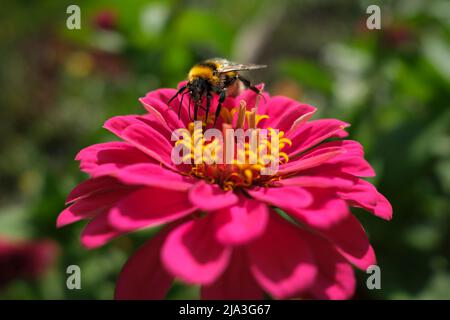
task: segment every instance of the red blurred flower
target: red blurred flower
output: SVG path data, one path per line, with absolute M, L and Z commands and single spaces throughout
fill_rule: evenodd
M 14 242 L 5 238 L 0 238 L 0 288 L 3 288 L 11 282 L 17 279 L 34 280 L 42 276 L 49 268 L 53 263 L 56 257 L 57 251 L 57 244 L 50 240 L 28 241 Z
M 402 48 L 408 45 L 416 43 L 417 37 L 414 30 L 409 26 L 405 24 L 394 24 L 387 26 L 381 35 L 381 40 L 383 44 L 387 47 L 392 48 Z
M 114 30 L 117 28 L 118 22 L 118 12 L 112 9 L 102 9 L 94 15 L 93 20 L 93 25 L 98 28 L 100 29 L 109 30 Z

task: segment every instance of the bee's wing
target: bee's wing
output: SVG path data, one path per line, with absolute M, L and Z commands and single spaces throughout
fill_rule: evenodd
M 267 67 L 266 65 L 248 64 L 242 64 L 226 61 L 226 63 L 224 63 L 216 70 L 220 73 L 224 73 L 232 71 L 240 71 L 253 70 L 265 68 Z

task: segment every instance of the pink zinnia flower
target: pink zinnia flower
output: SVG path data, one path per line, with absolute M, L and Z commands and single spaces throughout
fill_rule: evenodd
M 216 164 L 172 164 L 171 153 L 175 143 L 171 139 L 172 131 L 186 127 L 191 133 L 193 126 L 189 116 L 188 99 L 184 98 L 179 119 L 176 111 L 181 98 L 168 107 L 167 102 L 176 93 L 175 89 L 161 89 L 149 93 L 140 100 L 147 111 L 144 115 L 119 116 L 109 119 L 103 126 L 124 141 L 97 144 L 84 149 L 76 156 L 82 170 L 90 175 L 89 179 L 76 187 L 66 201 L 71 205 L 58 216 L 58 228 L 83 219 L 91 219 L 81 235 L 81 243 L 88 248 L 96 248 L 119 236 L 139 229 L 164 225 L 162 230 L 139 249 L 123 268 L 117 283 L 115 296 L 119 299 L 163 299 L 174 279 L 201 286 L 201 296 L 205 299 L 260 299 L 267 293 L 278 299 L 301 297 L 327 299 L 344 299 L 352 296 L 356 287 L 352 265 L 363 270 L 375 263 L 375 255 L 364 229 L 349 210 L 349 206 L 361 207 L 384 219 L 391 219 L 392 209 L 388 201 L 368 182 L 360 178 L 375 176 L 374 171 L 363 157 L 363 148 L 357 141 L 339 139 L 348 136 L 344 129 L 349 125 L 336 119 L 310 120 L 316 108 L 281 96 L 271 97 L 265 93 L 262 99 L 248 89 L 236 97 L 227 97 L 216 128 L 271 128 L 279 130 L 281 160 L 279 170 L 271 176 L 260 175 L 260 165 Z

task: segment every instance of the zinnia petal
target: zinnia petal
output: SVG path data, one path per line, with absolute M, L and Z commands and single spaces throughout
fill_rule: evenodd
M 303 239 L 295 226 L 284 220 L 273 211 L 266 231 L 263 235 L 248 245 L 248 249 L 250 268 L 258 283 L 269 293 L 275 298 L 282 299 L 295 296 L 308 289 L 313 285 L 317 272 L 314 258 L 309 246 Z
M 169 127 L 164 126 L 156 116 L 151 114 L 147 114 L 145 115 L 134 115 L 116 116 L 109 119 L 104 123 L 103 127 L 113 133 L 118 137 L 122 137 L 123 132 L 129 127 L 133 125 L 144 125 L 150 127 L 154 129 L 160 134 L 164 136 L 166 140 L 170 139 L 171 135 L 171 131 Z
M 145 97 L 140 99 L 141 103 L 143 103 L 145 107 L 150 106 L 156 110 L 166 119 L 167 123 L 172 130 L 185 127 L 190 121 L 188 107 L 188 98 L 185 98 L 181 104 L 181 95 L 171 101 L 170 106 L 168 102 L 173 97 L 174 97 L 178 90 L 164 88 L 165 89 L 160 89 L 149 92 Z M 182 86 L 186 84 L 186 82 L 182 82 L 178 84 L 178 89 Z M 180 116 L 179 118 L 178 115 L 180 104 L 181 105 Z
M 249 195 L 258 200 L 281 208 L 298 208 L 305 207 L 311 204 L 313 200 L 312 196 L 309 192 L 304 189 L 300 187 L 294 186 L 285 186 L 287 187 L 271 188 L 263 188 L 265 187 L 249 190 L 247 191 Z
M 214 213 L 214 219 L 217 239 L 222 243 L 228 245 L 240 245 L 248 242 L 262 235 L 265 230 L 268 220 L 268 210 L 265 204 L 242 197 L 237 205 L 219 211 Z
M 167 169 L 158 164 L 145 163 L 141 164 L 137 164 L 128 166 L 116 172 L 115 175 L 120 181 L 126 184 L 146 186 L 172 190 L 186 191 L 192 187 L 195 181 L 193 178 L 187 177 Z
M 264 291 L 259 287 L 249 269 L 246 255 L 243 249 L 234 249 L 228 266 L 219 279 L 210 285 L 202 286 L 201 291 L 201 295 L 202 299 L 211 300 L 259 300 L 264 298 Z
M 154 97 L 150 93 L 145 97 L 139 99 L 145 108 L 151 113 L 156 113 L 157 117 L 161 116 L 163 120 L 171 130 L 175 130 L 179 128 L 183 128 L 185 125 L 178 117 L 176 112 L 167 106 L 166 102 L 160 100 Z M 175 96 L 176 90 L 172 89 L 166 89 L 169 95 Z
M 292 160 L 287 163 L 280 166 L 278 173 L 282 175 L 297 173 L 304 170 L 318 166 L 335 157 L 346 152 L 345 148 L 337 147 L 326 147 L 320 146 L 306 153 L 297 159 Z
M 76 222 L 80 220 L 94 217 L 97 214 L 112 206 L 122 198 L 127 196 L 133 189 L 126 190 L 122 190 L 113 190 L 97 193 L 91 196 L 81 199 L 64 210 L 60 214 L 57 219 L 57 228 Z
M 309 105 L 300 103 L 292 99 L 286 97 L 280 96 L 275 96 L 269 99 L 267 106 L 267 115 L 270 117 L 264 121 L 264 127 L 269 127 L 276 128 L 283 131 L 287 133 L 297 119 L 306 114 L 315 112 L 316 108 Z
M 165 230 L 161 231 L 153 238 L 149 240 L 141 247 L 134 254 L 127 262 L 120 273 L 119 277 L 116 284 L 115 295 L 115 299 L 122 300 L 163 299 L 172 284 L 173 278 L 164 268 L 160 259 L 160 251 L 168 233 L 168 227 Z
M 112 177 L 106 176 L 101 176 L 103 177 L 93 178 L 89 179 L 77 185 L 69 194 L 66 200 L 66 204 L 74 202 L 80 199 L 97 193 L 115 189 L 123 189 L 127 188 L 116 179 Z
M 185 223 L 173 230 L 167 238 L 162 248 L 161 254 L 162 260 L 167 269 L 174 275 L 191 284 L 210 284 L 218 279 L 227 266 L 230 258 L 231 249 L 222 245 L 216 240 L 211 217 L 206 217 L 190 221 Z
M 164 138 L 164 136 L 154 129 L 148 126 L 141 124 L 133 124 L 125 129 L 121 134 L 121 138 L 128 142 L 134 146 L 154 159 L 162 163 L 168 167 L 174 167 L 173 163 L 171 159 L 171 154 L 172 146 L 170 142 Z
M 298 176 L 291 177 L 274 182 L 275 185 L 284 186 L 297 186 L 306 188 L 310 187 L 315 188 L 326 188 L 343 189 L 345 190 L 350 189 L 354 186 L 356 182 L 356 178 L 346 175 L 344 175 L 340 172 L 336 170 L 330 170 L 321 166 L 318 168 L 313 168 L 309 170 L 304 171 Z
M 302 222 L 305 223 L 313 228 L 327 229 L 337 224 L 342 220 L 347 218 L 351 214 L 345 201 L 332 196 L 331 192 L 310 189 L 312 194 L 314 194 L 314 202 L 309 206 L 305 208 L 283 208 L 288 214 Z
M 138 163 L 147 163 L 152 162 L 156 163 L 157 162 L 141 151 L 127 143 L 123 142 L 109 142 L 105 143 L 102 143 L 90 146 L 80 151 L 75 159 L 80 161 L 80 169 L 94 177 L 111 174 L 123 167 Z
M 236 194 L 231 191 L 226 192 L 216 185 L 209 184 L 202 180 L 198 182 L 193 186 L 189 192 L 189 198 L 192 204 L 197 207 L 201 210 L 208 211 L 212 211 L 220 209 L 234 205 L 238 202 L 238 198 Z
M 333 167 L 345 173 L 360 177 L 371 177 L 375 176 L 375 172 L 371 166 L 364 158 L 364 151 L 362 146 L 358 142 L 350 140 L 345 140 L 339 141 L 328 142 L 326 146 L 330 146 L 343 147 L 347 152 L 327 161 L 327 165 L 329 164 Z
M 365 271 L 370 265 L 376 264 L 376 259 L 375 254 L 364 229 L 356 218 L 350 214 L 345 219 L 341 219 L 339 222 L 328 229 L 321 229 L 319 232 L 331 241 L 341 255 L 358 268 Z
M 392 219 L 392 207 L 388 200 L 384 196 L 379 193 L 373 185 L 366 181 L 359 178 L 357 183 L 352 189 L 338 192 L 338 194 L 342 199 L 347 200 L 350 204 L 354 206 L 361 207 L 371 212 L 375 215 L 381 218 L 388 220 Z
M 117 203 L 109 212 L 109 221 L 112 226 L 120 230 L 127 231 L 135 230 L 146 227 L 150 227 L 176 220 L 193 212 L 197 209 L 191 205 L 185 192 L 146 187 L 138 190 L 132 193 Z
M 295 132 L 291 132 L 288 136 L 292 142 L 292 146 L 284 151 L 287 152 L 289 157 L 293 157 L 315 146 L 321 142 L 335 135 L 339 135 L 342 137 L 341 133 L 350 124 L 334 119 L 322 119 L 311 121 L 306 123 L 302 126 Z
M 87 225 L 82 232 L 81 237 L 81 243 L 87 248 L 91 249 L 96 248 L 102 246 L 111 240 L 123 234 L 124 232 L 113 228 L 108 222 L 108 211 L 104 211 L 92 219 Z
M 352 266 L 343 258 L 329 242 L 322 238 L 311 233 L 301 230 L 302 236 L 310 245 L 314 254 L 315 260 L 318 267 L 318 273 L 315 281 L 310 293 L 314 298 L 321 299 L 341 300 L 351 298 L 353 295 L 355 290 L 356 282 Z

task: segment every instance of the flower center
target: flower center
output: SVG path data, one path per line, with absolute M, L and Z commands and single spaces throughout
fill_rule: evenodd
M 253 186 L 264 186 L 278 179 L 277 172 L 279 165 L 289 161 L 288 155 L 281 150 L 287 145 L 291 145 L 291 141 L 284 137 L 284 132 L 271 128 L 259 128 L 258 125 L 262 119 L 268 119 L 268 115 L 258 115 L 255 108 L 247 112 L 245 101 L 241 101 L 240 106 L 229 109 L 223 108 L 220 115 L 222 119 L 222 130 L 215 129 L 214 133 L 221 133 L 221 138 L 216 135 L 211 139 L 208 130 L 204 130 L 205 124 L 190 122 L 182 140 L 177 140 L 176 145 L 182 144 L 191 151 L 183 157 L 183 163 L 191 163 L 191 168 L 188 175 L 203 179 L 213 184 L 218 184 L 223 190 L 232 190 L 238 188 L 247 188 Z M 214 119 L 207 121 L 213 123 Z

